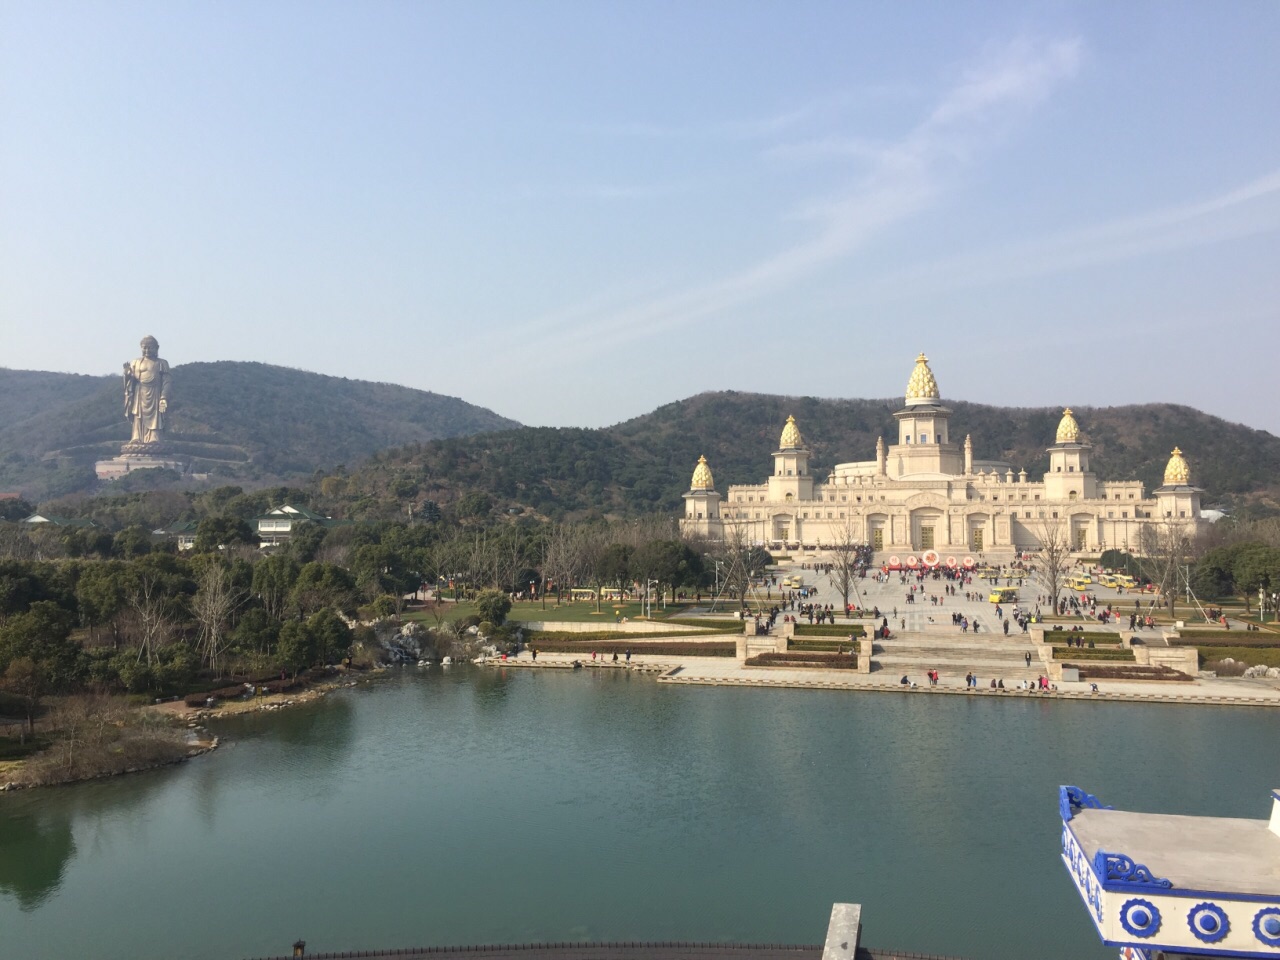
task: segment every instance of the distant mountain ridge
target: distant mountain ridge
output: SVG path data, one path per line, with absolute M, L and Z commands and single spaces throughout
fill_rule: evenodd
M 221 361 L 174 366 L 169 435 L 184 455 L 193 458 L 193 469 L 236 481 L 294 479 L 359 461 L 386 447 L 520 426 L 514 421 L 459 399 L 397 385 L 347 379 L 254 362 Z M 0 369 L 0 490 L 18 490 L 35 500 L 94 487 L 93 461 L 116 455 L 130 432 L 122 412 L 122 389 L 119 377 Z
M 734 483 L 758 483 L 767 477 L 786 417 L 793 414 L 811 451 L 814 476 L 825 476 L 836 463 L 873 459 L 877 436 L 896 443 L 894 414 L 902 399 L 826 399 L 715 391 L 668 404 L 646 415 L 603 429 L 531 428 L 445 440 L 382 452 L 341 482 L 347 504 L 391 514 L 406 498 L 462 505 L 461 516 L 483 508 L 494 513 L 529 510 L 547 516 L 601 513 L 619 515 L 658 511 L 679 514 L 698 456 L 706 455 L 721 493 Z M 1082 429 L 1093 446 L 1092 467 L 1102 479 L 1141 479 L 1149 490 L 1160 485 L 1172 447 L 1179 446 L 1190 460 L 1193 483 L 1205 489 L 1205 502 L 1240 500 L 1273 504 L 1280 491 L 1280 437 L 1178 405 L 1151 404 L 1104 408 L 1074 407 Z M 1005 408 L 950 400 L 952 441 L 972 435 L 976 458 L 1006 460 L 1038 480 L 1048 466 L 1047 447 L 1054 443 L 1062 408 Z

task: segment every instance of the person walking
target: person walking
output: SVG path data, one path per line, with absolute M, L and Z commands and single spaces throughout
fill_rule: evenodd
M 1025 653 L 1025 662 L 1027 667 L 1029 668 L 1031 664 L 1032 656 L 1029 651 Z

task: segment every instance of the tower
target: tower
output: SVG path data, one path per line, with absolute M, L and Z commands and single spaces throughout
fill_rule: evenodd
M 1189 466 L 1181 450 L 1176 446 L 1172 451 L 1164 473 L 1163 484 L 1154 491 L 1161 517 L 1167 520 L 1184 521 L 1192 525 L 1192 531 L 1199 521 L 1201 505 L 1200 500 L 1201 489 L 1191 485 Z
M 922 352 L 918 356 L 907 386 L 904 407 L 893 414 L 899 425 L 899 443 L 893 446 L 890 457 L 889 475 L 900 477 L 922 474 L 960 475 L 963 470 L 962 452 L 949 439 L 949 421 L 951 410 L 941 405 L 937 382 L 928 364 L 928 359 Z
M 708 533 L 713 522 L 718 523 L 720 516 L 719 512 L 720 496 L 714 488 L 714 481 L 712 473 L 705 456 L 700 456 L 692 476 L 690 488 L 683 496 L 686 502 L 685 515 L 686 525 L 695 532 L 704 534 Z
M 1082 432 L 1071 408 L 1065 408 L 1056 433 L 1056 442 L 1048 448 L 1050 459 L 1049 469 L 1044 478 L 1046 499 L 1050 501 L 1066 501 L 1097 498 L 1097 484 L 1096 477 L 1091 470 L 1089 459 L 1092 447 Z
M 809 475 L 808 464 L 810 453 L 804 445 L 804 441 L 793 416 L 788 416 L 781 435 L 778 448 L 774 453 L 774 471 L 768 482 L 770 501 L 782 501 L 813 500 L 813 478 Z

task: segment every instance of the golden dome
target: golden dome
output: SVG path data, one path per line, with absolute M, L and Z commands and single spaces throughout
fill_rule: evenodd
M 780 449 L 800 448 L 803 444 L 803 438 L 796 424 L 794 416 L 789 416 L 782 432 L 780 442 Z
M 1080 429 L 1071 409 L 1066 407 L 1057 429 L 1056 438 L 1057 443 L 1073 443 L 1078 441 L 1080 437 Z
M 936 380 L 928 365 L 928 359 L 922 351 L 916 359 L 916 364 L 908 383 L 906 393 L 906 402 L 907 406 L 937 401 L 940 396 Z
M 1164 473 L 1164 485 L 1188 485 L 1190 481 L 1189 467 L 1179 448 L 1175 447 L 1172 452 Z
M 708 490 L 713 489 L 714 485 L 713 477 L 705 456 L 700 456 L 699 460 L 693 474 L 691 482 L 691 489 L 696 490 Z

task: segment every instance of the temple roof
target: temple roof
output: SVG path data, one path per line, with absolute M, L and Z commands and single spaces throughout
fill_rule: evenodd
M 1164 473 L 1164 485 L 1188 485 L 1190 481 L 1190 475 L 1189 466 L 1180 449 L 1175 447 L 1172 452 Z
M 795 420 L 794 416 L 788 416 L 786 423 L 782 432 L 779 445 L 781 449 L 788 449 L 803 447 L 803 439 Z
M 692 476 L 691 485 L 691 490 L 709 490 L 714 488 L 714 482 L 713 477 L 705 456 L 700 456 Z
M 1062 413 L 1062 418 L 1058 423 L 1058 443 L 1077 443 L 1080 439 L 1080 424 L 1076 423 L 1076 418 L 1071 412 L 1071 408 L 1067 407 Z
M 934 403 L 940 399 L 939 389 L 935 378 L 928 365 L 928 359 L 922 351 L 916 359 L 916 365 L 911 375 L 907 386 L 905 399 L 908 406 L 925 403 Z

